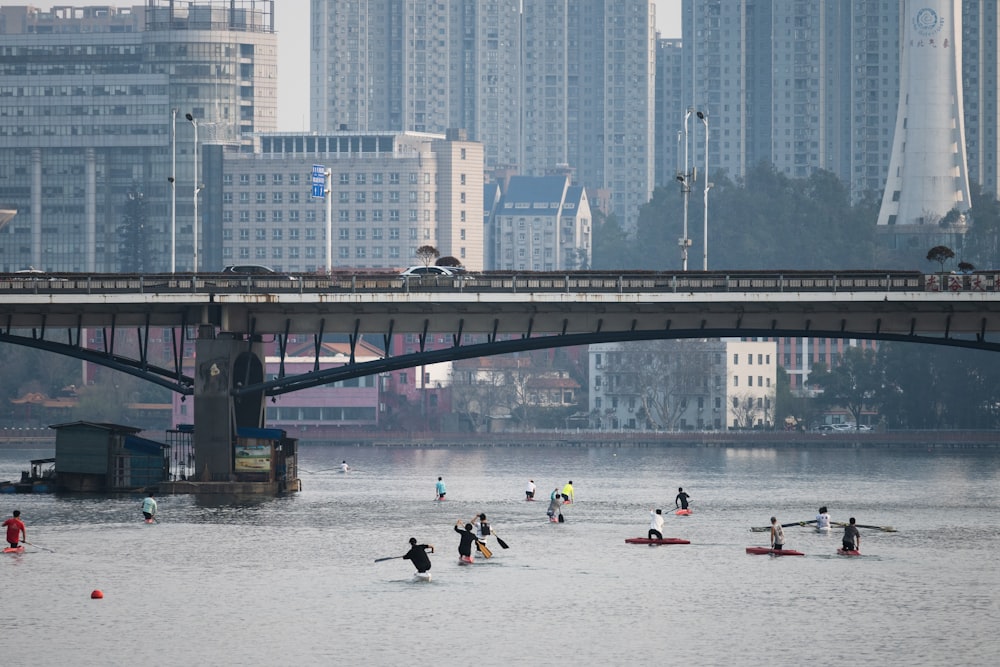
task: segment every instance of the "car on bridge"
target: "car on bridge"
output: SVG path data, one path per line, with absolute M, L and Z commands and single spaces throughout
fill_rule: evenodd
M 244 265 L 230 265 L 223 268 L 222 273 L 232 275 L 241 276 L 260 277 L 265 278 L 269 277 L 288 280 L 298 280 L 293 276 L 280 274 L 269 266 L 252 264 L 246 264 Z
M 438 266 L 434 265 L 430 266 L 422 266 L 412 266 L 406 269 L 399 274 L 403 278 L 448 278 L 455 277 L 459 274 L 451 267 Z

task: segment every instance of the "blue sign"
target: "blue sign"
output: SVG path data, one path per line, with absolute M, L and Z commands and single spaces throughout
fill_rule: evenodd
M 323 198 L 325 195 L 325 166 L 321 165 L 313 165 L 312 174 L 312 197 L 317 198 Z

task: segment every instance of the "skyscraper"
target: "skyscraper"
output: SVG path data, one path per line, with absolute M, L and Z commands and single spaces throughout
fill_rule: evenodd
M 149 0 L 142 6 L 57 7 L 48 11 L 29 6 L 4 5 L 0 10 L 0 202 L 20 211 L 0 237 L 0 270 L 18 270 L 29 266 L 52 271 L 117 271 L 128 265 L 151 271 L 168 271 L 171 255 L 171 200 L 176 201 L 177 269 L 189 268 L 193 262 L 194 172 L 194 126 L 185 119 L 187 113 L 201 126 L 198 142 L 241 142 L 249 133 L 276 129 L 276 51 L 272 0 Z M 141 263 L 123 257 L 121 227 L 130 203 L 141 201 Z
M 523 175 L 540 176 L 572 169 L 578 183 L 590 189 L 609 189 L 612 208 L 627 228 L 634 226 L 639 207 L 648 202 L 653 186 L 654 124 L 655 11 L 649 0 L 379 0 L 312 0 L 311 124 L 313 130 L 444 132 L 450 128 L 466 128 L 470 139 L 484 144 L 486 170 L 514 167 Z

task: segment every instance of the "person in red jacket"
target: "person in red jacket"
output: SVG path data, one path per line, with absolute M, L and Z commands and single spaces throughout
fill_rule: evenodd
M 20 518 L 20 510 L 14 510 L 12 518 L 8 519 L 3 522 L 2 526 L 6 528 L 6 538 L 11 548 L 15 548 L 19 546 L 19 541 L 26 541 L 26 529 L 25 525 Z

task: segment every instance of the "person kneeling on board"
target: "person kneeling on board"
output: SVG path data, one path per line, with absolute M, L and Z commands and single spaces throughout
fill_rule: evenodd
M 157 511 L 157 504 L 153 496 L 153 492 L 149 492 L 148 496 L 142 501 L 141 510 L 145 520 L 148 522 L 155 520 L 155 516 Z
M 427 553 L 427 549 L 434 554 L 434 546 L 426 544 L 417 544 L 416 538 L 409 538 L 410 550 L 401 558 L 411 560 L 418 573 L 425 573 L 431 569 L 431 562 Z
M 550 497 L 550 504 L 546 513 L 552 523 L 562 520 L 561 508 L 562 502 L 562 497 L 557 488 Z
M 651 521 L 648 536 L 649 539 L 663 539 L 662 530 L 664 521 L 661 509 L 650 510 Z
M 850 517 L 848 525 L 845 526 L 845 531 L 842 540 L 842 546 L 844 551 L 860 551 L 860 534 L 856 524 L 855 517 Z

